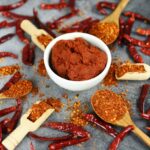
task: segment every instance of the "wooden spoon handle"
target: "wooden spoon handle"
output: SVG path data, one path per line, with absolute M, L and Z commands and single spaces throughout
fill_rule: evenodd
M 25 125 L 26 126 L 22 125 L 20 125 L 9 135 L 8 136 L 8 137 L 3 140 L 2 143 L 5 147 L 6 148 L 9 150 L 14 150 L 17 146 L 27 134 L 29 132 L 29 128 Z
M 37 34 L 39 30 L 36 26 L 35 26 L 28 20 L 23 20 L 21 23 L 21 28 L 30 35 L 32 36 Z
M 150 147 L 150 137 L 149 137 L 142 131 L 137 127 L 135 125 L 134 128 L 133 132 L 142 140 Z
M 129 0 L 120 0 L 120 1 L 114 12 L 112 14 L 113 16 L 114 14 L 117 19 L 116 20 L 118 19 L 119 21 L 119 18 L 122 12 L 126 6 L 128 4 Z

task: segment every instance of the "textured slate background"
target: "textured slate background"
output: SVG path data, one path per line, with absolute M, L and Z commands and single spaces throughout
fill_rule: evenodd
M 9 41 L 5 43 L 0 45 L 0 51 L 11 51 L 19 55 L 19 59 L 15 60 L 8 58 L 1 62 L 0 66 L 2 66 L 20 63 L 18 64 L 24 68 L 20 71 L 26 75 L 26 77 L 34 82 L 34 85 L 38 86 L 43 93 L 45 93 L 46 97 L 54 96 L 60 98 L 66 104 L 66 100 L 62 98 L 62 93 L 66 92 L 72 100 L 72 102 L 78 101 L 73 97 L 78 93 L 67 91 L 59 87 L 49 79 L 39 76 L 36 72 L 37 66 L 29 67 L 22 64 L 21 59 L 21 52 L 24 45 L 19 41 L 17 37 L 15 37 Z M 118 93 L 127 90 L 129 91 L 127 95 L 128 98 L 132 104 L 133 114 L 132 118 L 138 126 L 146 132 L 148 132 L 143 128 L 147 125 L 146 122 L 140 119 L 137 112 L 136 102 L 139 95 L 141 85 L 145 83 L 150 83 L 149 79 L 148 81 L 136 82 L 137 81 L 131 82 L 120 82 L 118 87 L 111 87 L 112 90 L 118 92 Z M 107 150 L 108 146 L 113 139 L 113 138 L 96 128 L 94 128 L 88 125 L 86 128 L 91 134 L 91 139 L 87 142 L 86 142 L 79 146 L 72 146 L 64 149 L 69 150 L 75 150 L 79 149 L 84 150 Z M 29 0 L 24 6 L 12 11 L 21 14 L 32 15 L 32 8 L 38 8 L 41 20 L 44 22 L 55 19 L 61 15 L 65 14 L 70 10 L 64 9 L 59 12 L 55 10 L 48 11 L 39 9 L 39 4 L 42 2 L 57 2 L 57 0 Z M 81 17 L 75 17 L 65 22 L 67 24 L 76 20 L 90 16 L 101 19 L 103 17 L 96 12 L 95 8 L 95 4 L 101 0 L 77 0 L 77 7 L 83 11 L 84 15 Z M 120 145 L 119 150 L 147 150 L 150 149 L 134 135 L 130 134 Z M 147 17 L 150 17 L 150 12 L 149 8 L 150 4 L 150 0 L 131 0 L 129 5 L 127 6 L 126 10 L 131 10 L 142 14 Z M 84 103 L 88 103 L 92 113 L 91 107 L 89 103 L 89 99 L 92 93 L 98 89 L 107 88 L 100 84 L 95 87 L 87 91 L 79 92 L 79 99 Z M 54 113 L 48 120 L 59 121 L 65 121 L 69 118 L 69 113 L 65 107 L 61 113 Z M 129 56 L 125 47 L 121 48 L 122 47 L 117 47 L 117 51 L 113 52 L 112 53 L 113 58 L 117 57 L 123 60 L 129 59 Z M 23 108 L 24 113 L 33 103 L 39 99 L 39 96 L 32 97 L 30 94 L 27 101 L 24 101 Z M 41 129 L 36 132 L 42 135 L 56 136 L 62 134 L 62 133 L 52 130 Z M 36 141 L 32 139 L 32 141 L 35 146 L 36 150 L 46 150 L 48 146 L 49 142 L 42 142 Z M 27 136 L 18 147 L 17 150 L 30 150 L 30 140 Z M 0 100 L 0 107 L 1 109 L 15 104 L 15 100 Z M 36 47 L 36 56 L 35 65 L 43 57 L 43 53 Z M 0 37 L 10 32 L 14 32 L 14 28 L 9 28 L 7 29 L 0 29 Z M 19 1 L 17 0 L 0 0 L 0 5 L 10 4 Z M 9 76 L 5 77 L 0 77 L 0 87 L 2 87 L 5 82 L 11 77 Z M 134 27 L 135 30 L 138 26 L 147 27 L 149 26 L 137 21 Z M 142 55 L 146 63 L 150 65 L 150 57 Z M 5 20 L 0 14 L 0 21 Z M 49 88 L 45 88 L 45 85 L 49 85 Z M 150 96 L 148 100 L 150 103 Z M 115 1 L 111 0 L 109 1 Z M 117 129 L 120 130 L 120 128 Z

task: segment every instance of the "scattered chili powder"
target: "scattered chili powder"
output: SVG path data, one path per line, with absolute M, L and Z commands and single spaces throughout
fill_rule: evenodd
M 137 72 L 141 73 L 145 72 L 145 69 L 143 65 L 136 65 L 129 63 L 122 65 L 121 66 L 117 68 L 116 73 L 117 77 L 121 77 L 122 76 L 128 72 Z
M 78 101 L 74 103 L 70 108 L 71 111 L 70 118 L 71 123 L 76 124 L 74 125 L 84 126 L 88 124 L 88 121 L 84 118 L 83 114 L 85 114 L 86 113 L 88 108 L 87 105 L 81 105 L 81 103 L 82 102 Z
M 31 92 L 33 96 L 37 95 L 39 91 L 39 88 L 37 87 L 33 87 Z
M 89 29 L 89 33 L 96 36 L 101 39 L 108 45 L 114 42 L 117 38 L 119 33 L 119 29 L 117 25 L 118 24 L 111 22 L 113 23 L 102 23 L 98 22 L 98 23 L 93 24 L 91 28 Z
M 110 86 L 114 85 L 117 86 L 118 85 L 117 80 L 115 76 L 115 73 L 118 67 L 119 66 L 115 63 L 114 63 L 112 64 L 111 65 L 109 71 L 106 77 L 104 78 L 103 83 L 105 86 Z
M 48 44 L 49 44 L 52 39 L 52 37 L 51 36 L 42 34 L 43 35 L 38 36 L 37 38 L 39 42 L 43 45 L 44 45 L 45 49 L 46 48 Z
M 91 97 L 91 101 L 94 109 L 95 111 L 104 121 L 109 122 L 114 122 L 121 119 L 128 110 L 126 103 L 126 100 L 120 95 L 108 90 L 98 90 L 100 91 L 96 91 L 94 95 Z
M 38 67 L 38 72 L 40 75 L 45 77 L 46 75 L 47 77 L 46 67 L 45 69 L 44 60 L 42 58 L 39 62 Z
M 11 86 L 8 90 L 4 91 L 3 94 L 8 97 L 11 97 L 16 98 L 21 97 L 27 95 L 32 89 L 32 82 L 27 80 L 21 80 L 19 81 L 15 84 Z
M 62 107 L 62 104 L 59 99 L 53 98 L 52 97 L 45 100 L 42 100 L 41 102 L 37 104 L 33 104 L 32 109 L 31 107 L 31 112 L 28 118 L 30 120 L 34 122 L 47 110 L 51 108 L 54 108 L 55 110 L 55 111 L 59 112 Z
M 0 68 L 0 75 L 11 75 L 18 71 L 19 71 L 20 68 L 19 65 L 12 65 L 10 66 L 5 66 Z

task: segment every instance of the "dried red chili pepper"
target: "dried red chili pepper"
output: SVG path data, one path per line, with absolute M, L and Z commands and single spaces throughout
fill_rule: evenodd
M 142 48 L 139 50 L 144 54 L 150 56 L 150 49 Z
M 131 38 L 128 34 L 124 34 L 123 37 L 123 38 L 133 45 L 137 45 L 137 46 L 146 48 L 150 48 L 150 42 L 148 41 L 142 41 L 138 39 L 136 39 L 132 37 Z
M 13 131 L 13 130 L 16 126 L 21 116 L 22 110 L 22 100 L 18 99 L 16 100 L 17 102 L 17 106 L 15 114 L 13 116 L 10 121 L 5 124 L 6 129 L 6 133 L 9 133 Z
M 14 37 L 16 35 L 14 33 L 10 33 L 6 35 L 5 35 L 2 37 L 0 37 L 0 44 L 4 43 Z
M 150 19 L 143 16 L 137 13 L 129 11 L 122 13 L 125 14 L 123 15 L 129 17 L 134 16 L 134 18 L 145 22 L 150 22 Z
M 75 8 L 75 4 L 76 0 L 69 0 L 68 4 L 68 8 L 69 6 L 72 12 L 75 11 L 76 11 Z
M 35 46 L 34 45 L 32 46 L 31 47 L 29 43 L 27 43 L 24 47 L 22 53 L 22 60 L 25 65 L 32 66 L 34 64 L 35 54 Z
M 105 9 L 107 8 L 108 9 L 114 10 L 116 8 L 117 4 L 118 3 L 106 2 L 101 2 L 97 3 L 96 7 L 99 12 L 100 13 L 104 15 L 108 15 L 108 13 Z
M 108 149 L 111 150 L 117 150 L 118 147 L 120 143 L 128 133 L 134 129 L 134 127 L 130 125 L 130 126 L 127 127 L 119 133 L 110 145 Z
M 147 35 L 145 36 L 150 35 L 150 29 L 147 29 L 139 28 L 135 31 L 139 34 L 142 35 Z
M 4 126 L 11 120 L 8 118 L 6 118 L 0 122 L 0 124 L 2 128 L 2 132 L 6 131 L 6 127 Z
M 138 53 L 134 45 L 130 45 L 129 43 L 128 48 L 128 50 L 130 55 L 136 63 L 143 63 L 144 62 L 142 56 L 138 54 Z
M 11 19 L 18 19 L 16 20 L 21 19 L 23 20 L 24 19 L 32 20 L 35 18 L 32 16 L 30 16 L 17 14 L 13 12 L 6 11 L 1 13 L 3 15 L 1 16 L 7 17 Z
M 6 150 L 4 147 L 1 142 L 2 142 L 2 125 L 0 123 L 0 150 Z
M 118 39 L 118 45 L 122 46 L 123 42 L 123 35 L 125 32 L 125 26 L 126 24 L 124 19 L 120 18 L 119 23 L 120 25 L 120 29 Z
M 16 106 L 13 106 L 0 110 L 0 117 L 1 117 L 10 113 L 16 111 Z
M 0 52 L 0 58 L 7 57 L 11 57 L 15 59 L 19 58 L 18 57 L 17 55 L 11 52 Z
M 3 5 L 0 5 L 0 11 L 6 11 L 10 10 L 15 9 L 22 6 L 23 5 L 28 1 L 26 0 L 21 0 L 13 4 L 5 5 L 1 6 Z
M 46 137 L 40 136 L 31 132 L 28 134 L 28 135 L 33 138 L 38 140 L 45 141 L 59 141 L 69 139 L 73 137 L 73 135 L 71 135 L 60 137 Z
M 41 22 L 38 16 L 38 13 L 34 8 L 33 11 L 35 21 L 39 27 L 47 31 L 52 37 L 56 37 L 56 35 L 52 32 L 50 28 L 49 28 L 44 24 Z
M 77 144 L 88 140 L 90 137 L 89 133 L 80 126 L 75 125 L 71 123 L 54 122 L 53 122 L 48 122 L 44 124 L 44 126 L 59 130 L 66 132 L 69 132 L 74 135 L 74 137 L 68 140 L 69 139 L 65 140 L 56 142 L 50 144 L 49 147 L 50 150 L 53 149 L 60 149 L 64 147 Z
M 21 28 L 20 25 L 21 21 L 18 21 L 16 25 L 16 33 L 18 37 L 20 40 L 21 41 L 26 44 L 31 42 L 28 40 L 30 39 L 28 39 L 24 36 L 24 32 Z
M 0 91 L 0 93 L 5 91 L 6 90 L 7 90 L 14 84 L 20 80 L 22 76 L 20 73 L 21 72 L 16 72 L 11 78 L 4 86 Z
M 132 16 L 126 21 L 125 28 L 125 33 L 129 35 L 131 34 L 131 32 L 133 25 L 135 21 L 135 20 L 134 16 Z
M 139 96 L 138 105 L 139 111 L 142 113 L 144 113 L 144 107 L 145 99 L 148 93 L 150 86 L 149 84 L 144 84 L 141 89 L 140 98 Z
M 115 129 L 109 124 L 105 122 L 99 118 L 98 118 L 92 114 L 84 114 L 84 118 L 88 121 L 92 123 L 93 123 L 99 127 L 103 130 L 110 135 L 114 137 L 116 137 L 117 133 Z
M 0 23 L 0 28 L 12 27 L 16 25 L 16 21 L 11 22 L 3 21 L 1 22 Z
M 59 18 L 52 23 L 51 22 L 47 22 L 47 24 L 51 29 L 55 29 L 58 28 L 59 24 L 65 19 L 68 19 L 74 16 L 78 13 L 78 10 L 77 10 L 75 11 L 74 11 L 70 13 Z
M 35 147 L 34 147 L 32 142 L 30 142 L 30 150 L 35 150 Z
M 141 116 L 143 118 L 150 121 L 150 114 L 148 114 L 142 113 Z
M 58 9 L 59 10 L 67 7 L 69 5 L 65 2 L 60 2 L 62 3 L 52 4 L 42 3 L 40 4 L 40 8 L 45 10 L 49 9 L 47 10 L 54 9 Z

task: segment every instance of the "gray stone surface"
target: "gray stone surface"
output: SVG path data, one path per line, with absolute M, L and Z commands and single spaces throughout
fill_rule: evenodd
M 37 65 L 30 67 L 23 65 L 21 61 L 21 52 L 24 45 L 19 41 L 17 37 L 15 37 L 9 41 L 5 43 L 0 45 L 0 51 L 12 51 L 19 55 L 19 59 L 15 60 L 8 58 L 1 62 L 0 66 L 2 66 L 19 63 L 22 68 L 21 72 L 25 74 L 27 78 L 33 81 L 34 85 L 38 86 L 43 93 L 45 93 L 46 97 L 54 96 L 60 98 L 61 98 L 62 102 L 66 104 L 66 100 L 62 98 L 62 93 L 68 93 L 69 97 L 71 98 L 73 102 L 78 101 L 73 97 L 78 93 L 67 91 L 59 87 L 49 79 L 41 77 L 36 73 L 35 68 L 37 68 Z M 141 85 L 145 83 L 150 83 L 149 79 L 148 81 L 136 82 L 138 81 L 130 82 L 120 82 L 118 87 L 111 87 L 112 90 L 119 93 L 128 89 L 127 97 L 130 101 L 132 103 L 133 115 L 132 117 L 136 124 L 144 131 L 148 133 L 144 128 L 147 125 L 145 121 L 140 119 L 138 115 L 136 106 L 137 102 L 137 98 L 139 97 L 140 89 Z M 79 146 L 72 146 L 64 149 L 69 150 L 75 150 L 79 149 L 84 150 L 107 150 L 108 146 L 113 139 L 113 138 L 106 134 L 102 131 L 96 128 L 94 128 L 89 125 L 85 128 L 91 133 L 91 139 L 87 142 L 86 142 Z M 56 10 L 47 11 L 39 9 L 39 5 L 42 1 L 45 2 L 57 2 L 57 0 L 29 0 L 24 6 L 12 11 L 21 14 L 32 15 L 32 8 L 38 8 L 41 20 L 44 22 L 51 20 L 60 16 L 61 15 L 65 14 L 68 10 L 65 9 L 59 12 Z M 81 18 L 85 18 L 89 16 L 92 16 L 96 18 L 100 19 L 104 16 L 99 15 L 95 10 L 95 4 L 100 0 L 77 0 L 77 7 L 81 9 L 84 13 L 84 17 L 75 17 L 64 23 L 67 24 Z M 131 134 L 123 140 L 118 150 L 148 150 L 149 148 L 133 134 Z M 132 0 L 126 9 L 127 10 L 135 11 L 142 14 L 148 18 L 150 15 L 150 0 Z M 89 104 L 90 111 L 93 112 L 89 103 L 89 99 L 92 93 L 98 89 L 107 88 L 100 84 L 95 87 L 87 91 L 79 92 L 79 99 L 84 103 Z M 58 121 L 67 121 L 69 114 L 65 107 L 61 113 L 55 113 L 47 120 Z M 124 60 L 129 59 L 129 56 L 125 47 L 122 48 L 118 46 L 116 51 L 112 53 L 113 58 L 120 58 Z M 39 96 L 32 97 L 30 94 L 27 101 L 24 101 L 23 108 L 24 113 L 35 101 L 39 100 Z M 42 135 L 46 135 L 53 136 L 62 135 L 62 133 L 52 130 L 41 129 L 36 132 Z M 48 146 L 49 142 L 42 142 L 36 141 L 32 139 L 32 141 L 36 149 L 37 150 L 46 150 Z M 30 140 L 27 136 L 17 148 L 17 150 L 30 150 Z M 10 99 L 11 100 L 0 101 L 0 107 L 1 109 L 15 104 L 15 101 Z M 35 65 L 43 57 L 43 53 L 36 47 L 36 56 Z M 6 29 L 0 29 L 0 37 L 8 33 L 14 32 L 14 28 L 10 28 Z M 0 5 L 3 5 L 15 2 L 19 0 L 0 0 Z M 1 88 L 5 82 L 11 77 L 9 76 L 7 77 L 1 77 L 0 84 Z M 138 26 L 147 27 L 149 26 L 137 21 L 133 28 L 136 29 Z M 142 55 L 146 63 L 150 65 L 150 57 Z M 6 18 L 0 17 L 0 22 Z M 49 88 L 45 88 L 45 85 L 49 85 Z M 148 100 L 150 103 L 150 98 Z M 120 130 L 120 128 L 117 129 Z

